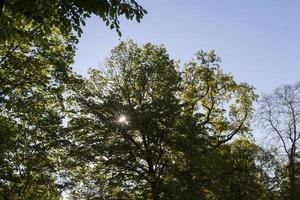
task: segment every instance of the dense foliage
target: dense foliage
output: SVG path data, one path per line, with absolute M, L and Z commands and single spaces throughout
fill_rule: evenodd
M 139 21 L 146 11 L 134 1 L 127 2 L 123 1 L 17 1 L 7 0 L 1 2 L 0 31 L 0 153 L 0 199 L 61 199 L 61 191 L 68 186 L 64 175 L 66 169 L 63 162 L 65 153 L 65 145 L 69 144 L 64 135 L 63 128 L 66 119 L 65 104 L 65 95 L 68 86 L 73 84 L 75 76 L 71 69 L 75 52 L 75 46 L 79 38 L 73 33 L 82 34 L 81 26 L 85 24 L 85 19 L 92 14 L 98 15 L 104 21 L 119 32 L 119 24 L 118 17 L 123 15 L 130 19 L 134 17 Z
M 50 32 L 53 27 L 58 28 L 63 34 L 70 34 L 71 31 L 75 31 L 79 36 L 83 33 L 82 28 L 85 24 L 85 20 L 92 15 L 99 16 L 111 29 L 115 29 L 121 35 L 119 17 L 123 16 L 130 20 L 136 19 L 139 23 L 142 18 L 148 12 L 144 9 L 134 0 L 126 1 L 128 0 L 33 0 L 29 1 L 15 0 L 1 0 L 0 6 L 4 2 L 3 9 L 0 10 L 1 14 L 0 23 L 0 42 L 8 38 L 12 39 L 29 34 L 28 25 L 34 27 L 45 36 Z M 14 23 L 18 23 L 22 27 L 16 27 Z
M 111 29 L 115 29 L 120 34 L 119 17 L 124 16 L 130 20 L 135 19 L 139 22 L 147 12 L 134 0 L 88 0 L 36 0 L 32 1 L 2 0 L 0 4 L 0 188 L 0 199 L 57 200 L 66 197 L 70 199 L 163 199 L 246 200 L 270 200 L 297 199 L 300 193 L 299 164 L 299 92 L 300 84 L 281 86 L 273 94 L 263 96 L 258 114 L 260 120 L 272 139 L 269 148 L 262 148 L 255 143 L 251 135 L 250 123 L 254 114 L 253 103 L 258 99 L 254 92 L 254 88 L 246 83 L 239 83 L 229 74 L 224 73 L 220 66 L 221 60 L 213 51 L 207 52 L 199 51 L 194 60 L 182 65 L 177 61 L 170 58 L 164 46 L 149 44 L 139 46 L 132 41 L 122 42 L 112 50 L 106 64 L 106 70 L 89 69 L 89 77 L 84 78 L 74 73 L 71 68 L 75 53 L 76 46 L 86 19 L 92 15 L 98 15 Z
M 71 195 L 76 199 L 86 197 L 97 197 L 101 199 L 217 199 L 257 199 L 266 194 L 266 189 L 260 182 L 260 171 L 256 163 L 256 150 L 249 150 L 257 148 L 249 139 L 249 121 L 253 112 L 252 103 L 256 98 L 253 88 L 244 83 L 237 84 L 230 75 L 225 74 L 218 66 L 220 59 L 212 52 L 206 53 L 201 51 L 197 55 L 197 60 L 186 64 L 181 72 L 176 62 L 170 59 L 164 47 L 147 44 L 141 47 L 131 41 L 122 43 L 112 50 L 111 55 L 107 61 L 107 71 L 90 70 L 90 78 L 82 80 L 73 90 L 69 97 L 71 111 L 69 131 L 70 137 L 75 141 L 69 156 L 80 169 L 72 174 L 78 178 L 84 170 L 83 180 L 74 190 Z M 242 140 L 233 144 L 225 144 L 236 136 Z

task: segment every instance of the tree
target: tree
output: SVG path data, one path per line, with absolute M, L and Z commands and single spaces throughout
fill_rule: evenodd
M 202 197 L 207 198 L 204 176 L 209 175 L 208 171 L 203 171 L 203 160 L 210 160 L 205 156 L 208 152 L 221 146 L 232 139 L 236 135 L 246 134 L 248 130 L 248 123 L 252 114 L 252 102 L 256 97 L 253 92 L 253 88 L 245 84 L 237 84 L 231 76 L 225 74 L 217 67 L 211 67 L 207 59 L 210 54 L 202 53 L 199 59 L 202 65 L 188 64 L 183 72 L 180 72 L 176 62 L 170 59 L 164 47 L 149 44 L 139 47 L 131 41 L 122 43 L 113 49 L 107 63 L 108 69 L 104 72 L 96 70 L 91 70 L 89 79 L 82 80 L 82 84 L 73 90 L 73 94 L 69 97 L 69 104 L 74 114 L 70 116 L 69 137 L 74 142 L 69 151 L 69 156 L 80 169 L 86 172 L 84 184 L 78 187 L 87 195 L 107 199 L 118 199 L 118 195 L 128 199 L 198 199 Z M 226 103 L 231 105 L 229 109 L 221 108 Z M 201 87 L 205 87 L 205 96 L 201 95 L 203 91 Z
M 30 23 L 45 33 L 49 33 L 49 30 L 54 27 L 59 28 L 62 33 L 69 34 L 73 31 L 77 32 L 80 36 L 82 32 L 82 24 L 84 27 L 86 18 L 90 17 L 92 14 L 100 17 L 111 29 L 115 28 L 120 35 L 119 16 L 125 16 L 126 18 L 131 20 L 135 18 L 139 22 L 147 12 L 134 0 L 126 1 L 128 0 L 101 0 L 103 1 L 91 0 L 87 1 L 81 0 L 68 0 L 64 1 L 60 0 L 44 0 L 40 1 L 36 0 L 29 1 L 15 0 L 1 0 L 0 5 L 4 5 L 0 12 L 2 13 L 0 20 L 1 35 L 0 40 L 9 37 L 13 37 L 17 34 L 18 35 L 25 31 L 14 28 L 10 22 L 18 18 L 26 30 L 25 25 Z
M 102 1 L 100 2 L 90 1 L 17 1 L 6 0 L 4 6 L 4 10 L 0 19 L 0 45 L 1 49 L 0 56 L 0 74 L 10 73 L 10 76 L 3 76 L 1 82 L 5 91 L 13 90 L 14 87 L 10 88 L 8 82 L 13 79 L 20 85 L 35 78 L 39 81 L 39 75 L 29 76 L 19 75 L 18 71 L 38 71 L 38 68 L 33 68 L 32 62 L 35 55 L 41 55 L 51 57 L 52 55 L 46 55 L 45 52 L 39 52 L 45 49 L 49 49 L 53 44 L 52 40 L 54 36 L 59 38 L 67 47 L 69 63 L 70 65 L 73 61 L 75 46 L 79 39 L 74 35 L 74 31 L 80 35 L 82 31 L 80 27 L 85 24 L 85 19 L 92 14 L 99 15 L 109 26 L 111 22 L 111 28 L 116 27 L 119 32 L 119 25 L 118 16 L 125 15 L 129 20 L 135 17 L 138 21 L 142 18 L 146 11 L 134 1 L 127 2 L 123 1 Z M 57 68 L 61 67 L 61 63 L 57 63 L 54 59 L 52 65 Z M 66 66 L 66 69 L 59 69 L 62 73 L 69 70 L 69 66 Z M 16 59 L 17 55 L 23 59 L 21 63 Z M 22 64 L 22 70 L 18 70 Z M 18 75 L 14 75 L 16 71 Z M 65 58 L 60 59 L 65 61 Z M 40 65 L 36 63 L 35 66 Z M 24 73 L 27 75 L 31 73 Z M 71 53 L 73 57 L 70 57 Z
M 71 123 L 74 135 L 79 139 L 80 144 L 78 148 L 83 147 L 91 153 L 93 158 L 90 162 L 96 165 L 94 173 L 103 173 L 111 186 L 118 187 L 125 191 L 134 191 L 147 199 L 151 197 L 146 192 L 150 190 L 153 199 L 159 199 L 163 182 L 171 162 L 171 150 L 170 141 L 175 132 L 176 116 L 179 115 L 180 108 L 176 94 L 179 89 L 180 76 L 174 61 L 170 60 L 164 48 L 148 44 L 140 48 L 131 41 L 127 43 L 123 42 L 113 50 L 110 58 L 107 63 L 109 68 L 106 74 L 96 70 L 90 72 L 91 79 L 86 81 L 85 85 L 75 95 L 78 102 L 81 107 L 79 116 L 74 116 Z M 142 186 L 144 191 L 140 190 Z
M 220 68 L 220 63 L 221 59 L 216 55 L 214 51 L 206 52 L 201 51 L 196 54 L 196 59 L 184 65 L 184 69 L 182 73 L 182 83 L 183 89 L 179 98 L 183 104 L 182 111 L 185 120 L 182 126 L 181 131 L 183 136 L 178 138 L 176 149 L 181 153 L 181 162 L 183 166 L 177 165 L 181 168 L 176 169 L 182 177 L 180 182 L 185 184 L 181 193 L 187 196 L 181 196 L 175 193 L 178 199 L 201 199 L 210 198 L 210 191 L 206 188 L 211 185 L 212 177 L 216 177 L 215 172 L 222 172 L 221 169 L 215 171 L 210 169 L 210 165 L 215 165 L 215 158 L 218 160 L 220 156 L 216 152 L 218 148 L 225 144 L 236 136 L 248 136 L 250 129 L 250 122 L 253 112 L 252 104 L 256 99 L 253 88 L 245 83 L 236 83 L 232 76 L 223 72 Z M 219 167 L 222 168 L 222 163 Z
M 28 78 L 31 80 L 35 78 L 39 80 L 39 75 L 33 76 L 19 76 L 21 75 L 14 76 L 15 72 L 23 71 L 23 69 L 18 71 L 22 63 L 22 69 L 30 66 L 26 71 L 38 71 L 38 69 L 34 69 L 32 64 L 33 58 L 37 55 L 41 55 L 50 57 L 53 55 L 45 55 L 45 52 L 39 52 L 52 46 L 53 35 L 59 38 L 67 46 L 69 64 L 73 63 L 73 57 L 69 57 L 71 54 L 74 56 L 75 45 L 78 41 L 77 37 L 72 33 L 75 31 L 80 35 L 82 33 L 81 26 L 85 24 L 85 19 L 92 14 L 100 16 L 111 28 L 115 27 L 119 33 L 119 25 L 118 16 L 125 15 L 129 20 L 135 17 L 139 22 L 146 12 L 146 11 L 134 1 L 127 2 L 122 0 L 112 1 L 46 1 L 15 1 L 7 0 L 2 2 L 4 9 L 0 21 L 0 45 L 1 49 L 0 56 L 0 74 L 10 73 L 10 77 L 3 76 L 2 85 L 5 91 L 0 91 L 0 93 L 6 91 L 15 90 L 14 85 L 11 89 L 7 83 L 11 80 L 16 80 L 22 82 L 21 85 L 25 82 L 29 82 Z M 54 68 L 58 68 L 62 65 L 53 60 L 53 64 Z M 59 69 L 62 73 L 69 70 L 69 66 L 66 66 L 66 69 Z M 18 57 L 23 59 L 21 63 L 15 59 Z M 31 73 L 24 73 L 27 75 Z
M 63 153 L 63 135 L 61 131 L 62 127 L 64 104 L 64 94 L 67 84 L 72 83 L 72 77 L 70 65 L 73 61 L 74 51 L 74 43 L 72 38 L 68 37 L 62 37 L 58 29 L 53 29 L 52 34 L 42 40 L 37 38 L 29 41 L 25 40 L 13 41 L 1 44 L 0 55 L 1 59 L 0 68 L 0 79 L 1 83 L 0 90 L 0 120 L 1 124 L 0 131 L 0 173 L 1 195 L 6 198 L 13 199 L 21 198 L 26 199 L 59 199 L 61 191 L 61 184 L 57 184 L 57 176 L 59 176 L 59 166 Z
M 146 11 L 134 1 L 21 1 L 6 0 L 0 2 L 0 83 L 0 134 L 0 198 L 17 199 L 60 199 L 62 189 L 64 185 L 62 177 L 62 163 L 66 141 L 63 134 L 64 106 L 64 94 L 68 85 L 72 84 L 73 76 L 71 69 L 75 52 L 75 45 L 78 41 L 78 37 L 73 33 L 76 32 L 80 36 L 82 32 L 81 28 L 85 23 L 85 19 L 93 14 L 98 15 L 111 28 L 115 28 L 120 35 L 118 16 L 124 15 L 128 19 L 135 18 L 138 22 L 143 17 Z
M 189 115 L 197 117 L 199 122 L 208 129 L 208 136 L 212 142 L 211 147 L 217 147 L 230 140 L 237 134 L 249 133 L 250 129 L 250 120 L 253 114 L 253 109 L 252 104 L 257 98 L 254 92 L 254 88 L 246 83 L 237 83 L 230 74 L 224 73 L 220 68 L 221 59 L 216 55 L 214 51 L 206 52 L 201 51 L 196 54 L 197 58 L 197 61 L 193 60 L 185 65 L 185 68 L 183 72 L 183 85 L 184 89 L 182 95 L 182 99 L 185 105 L 185 112 Z
M 284 153 L 284 157 L 287 161 L 289 194 L 289 199 L 293 200 L 297 199 L 296 192 L 296 183 L 297 181 L 296 176 L 297 172 L 296 168 L 296 164 L 298 160 L 300 136 L 299 128 L 300 112 L 300 84 L 299 82 L 293 85 L 283 85 L 278 88 L 271 94 L 267 94 L 262 97 L 260 101 L 260 107 L 258 113 L 258 118 L 263 126 L 267 131 L 271 139 L 278 145 L 279 151 Z
M 267 193 L 265 185 L 261 182 L 260 177 L 261 170 L 257 164 L 259 152 L 260 148 L 248 139 L 244 138 L 236 140 L 229 144 L 226 144 L 219 148 L 214 157 L 213 156 L 215 165 L 208 166 L 210 169 L 212 179 L 207 187 L 209 188 L 217 199 L 230 200 L 234 199 L 247 200 L 254 200 L 258 199 L 262 200 L 267 199 Z

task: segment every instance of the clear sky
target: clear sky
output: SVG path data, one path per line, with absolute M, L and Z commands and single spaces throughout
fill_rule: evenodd
M 222 57 L 223 62 L 221 66 L 225 72 L 230 73 L 239 81 L 247 82 L 257 88 L 256 93 L 270 92 L 281 84 L 288 83 L 294 83 L 300 79 L 300 0 L 294 0 L 214 0 L 143 0 L 138 2 L 149 12 L 140 23 L 121 20 L 122 39 L 118 37 L 117 33 L 107 28 L 101 20 L 95 17 L 89 19 L 79 43 L 74 66 L 75 71 L 85 75 L 89 67 L 101 68 L 111 49 L 121 40 L 132 39 L 140 44 L 148 42 L 156 44 L 164 44 L 172 58 L 187 61 L 192 58 L 197 50 L 206 50 L 215 49 L 217 54 Z

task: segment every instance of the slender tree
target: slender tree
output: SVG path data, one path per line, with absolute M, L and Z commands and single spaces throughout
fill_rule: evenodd
M 297 173 L 296 168 L 296 164 L 298 161 L 300 138 L 299 125 L 300 127 L 300 82 L 292 85 L 285 85 L 281 86 L 275 90 L 272 94 L 265 95 L 261 98 L 260 103 L 260 107 L 258 113 L 258 118 L 263 126 L 267 131 L 271 139 L 271 140 L 275 141 L 275 144 L 278 144 L 279 150 L 285 154 L 284 158 L 287 160 L 287 164 L 289 184 L 289 199 L 294 200 L 298 198 L 296 195 L 296 181 L 297 183 L 296 175 Z

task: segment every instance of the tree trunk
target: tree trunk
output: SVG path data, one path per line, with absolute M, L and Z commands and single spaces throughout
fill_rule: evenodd
M 289 173 L 290 189 L 290 200 L 297 200 L 296 193 L 296 186 L 295 169 L 295 157 L 296 153 L 295 155 L 296 150 L 295 149 L 295 145 L 292 145 L 291 152 L 289 167 Z
M 6 0 L 0 0 L 0 16 L 1 16 L 3 12 L 4 2 Z
M 152 182 L 151 185 L 152 199 L 155 200 L 159 200 L 160 199 L 159 194 L 160 193 L 158 187 L 157 183 L 156 182 Z
M 146 161 L 148 165 L 148 168 L 151 179 L 150 183 L 151 187 L 152 199 L 155 200 L 159 200 L 160 198 L 159 196 L 160 192 L 159 181 L 157 179 L 156 174 L 154 168 L 153 160 L 151 156 L 146 156 Z M 147 154 L 150 155 L 150 153 Z

